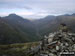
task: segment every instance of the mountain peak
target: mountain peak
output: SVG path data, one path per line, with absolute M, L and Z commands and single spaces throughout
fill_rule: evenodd
M 19 16 L 17 15 L 13 13 L 14 14 L 10 14 L 7 16 Z
M 75 16 L 75 13 L 71 14 L 74 16 Z

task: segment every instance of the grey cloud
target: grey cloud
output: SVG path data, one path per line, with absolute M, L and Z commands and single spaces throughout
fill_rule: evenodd
M 71 13 L 75 12 L 75 0 L 0 0 L 0 8 L 8 8 L 6 9 L 10 8 L 9 9 L 13 8 L 14 9 L 15 8 L 29 10 L 29 11 L 32 10 L 30 11 L 35 12 L 35 16 L 38 14 L 58 14 Z

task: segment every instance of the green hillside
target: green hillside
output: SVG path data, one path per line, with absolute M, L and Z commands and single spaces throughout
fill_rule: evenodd
M 10 26 L 10 25 L 6 23 L 1 19 L 0 20 L 0 44 L 8 44 L 15 43 L 19 43 L 24 42 L 22 43 L 30 41 L 28 40 L 28 36 L 24 34 L 23 34 L 20 32 L 11 27 Z
M 70 29 L 71 27 L 71 31 L 74 32 L 75 32 L 75 14 L 71 14 L 73 15 L 67 15 L 53 16 L 48 16 L 44 18 L 34 21 L 34 22 L 37 26 L 38 31 L 39 35 L 43 36 L 46 35 L 47 35 L 51 32 L 55 32 L 55 31 L 59 30 L 60 25 L 61 23 L 65 23 Z

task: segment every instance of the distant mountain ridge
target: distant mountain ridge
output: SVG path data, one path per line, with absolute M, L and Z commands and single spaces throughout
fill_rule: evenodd
M 55 16 L 50 15 L 44 18 L 32 21 L 28 20 L 29 19 L 22 18 L 22 17 L 15 14 L 11 14 L 7 16 L 3 17 L 0 17 L 0 44 L 4 44 L 19 43 L 30 42 L 34 41 L 38 41 L 42 38 L 44 37 L 42 36 L 49 34 L 51 32 L 57 31 L 59 28 L 60 23 L 64 23 L 68 25 L 72 30 L 74 33 L 75 31 L 75 13 L 70 15 L 68 14 L 63 15 Z M 5 40 L 7 41 L 4 41 Z
M 17 32 L 18 34 L 16 35 L 16 37 L 13 34 L 11 34 L 12 33 L 12 31 L 10 30 L 10 33 L 12 36 L 10 36 L 10 39 L 11 39 L 11 43 L 31 42 L 30 41 L 37 41 L 38 39 L 36 35 L 35 25 L 30 21 L 26 19 L 23 18 L 15 14 L 11 14 L 5 17 L 3 17 L 0 20 L 6 24 L 4 24 L 6 26 L 7 25 L 8 28 L 9 28 L 8 31 L 9 31 L 10 27 L 13 29 L 13 33 L 16 34 L 15 32 Z M 18 39 L 19 35 L 22 35 L 20 36 L 23 40 Z M 7 38 L 8 40 L 9 34 L 6 34 L 8 36 Z M 1 30 L 4 30 L 4 28 L 1 28 Z M 15 42 L 15 40 L 14 39 L 19 40 Z M 2 38 L 5 39 L 6 37 Z M 0 23 L 2 25 L 2 24 Z M 12 39 L 12 38 L 14 38 Z M 6 42 L 4 41 L 6 43 Z M 8 24 L 8 25 L 7 25 Z M 4 34 L 3 34 L 4 35 Z M 13 37 L 12 36 L 13 36 Z M 16 38 L 17 38 L 17 39 Z M 9 43 L 9 42 L 8 43 Z
M 42 36 L 46 34 L 50 34 L 48 33 L 56 31 L 59 29 L 59 25 L 62 23 L 64 23 L 68 25 L 68 27 L 70 27 L 74 33 L 75 31 L 75 13 L 71 14 L 67 14 L 56 16 L 48 16 L 44 18 L 40 19 L 36 21 L 33 22 L 37 25 L 39 34 Z

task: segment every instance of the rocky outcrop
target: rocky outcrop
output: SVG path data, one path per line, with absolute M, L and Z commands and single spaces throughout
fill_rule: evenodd
M 64 32 L 58 31 L 59 32 L 50 33 L 49 36 L 45 36 L 43 40 L 41 45 L 41 49 L 40 53 L 42 54 L 45 53 L 50 56 L 50 55 L 53 56 L 60 56 L 60 54 L 66 52 L 64 53 L 69 52 L 71 52 L 75 51 L 75 33 L 68 32 Z M 71 53 L 69 53 L 69 54 L 70 54 Z

